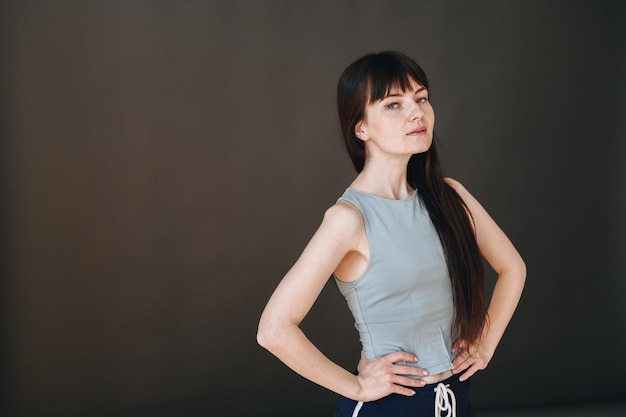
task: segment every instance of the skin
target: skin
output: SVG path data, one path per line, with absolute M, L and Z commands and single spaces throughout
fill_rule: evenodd
M 482 254 L 498 275 L 488 312 L 489 323 L 476 341 L 457 340 L 452 349 L 460 353 L 453 361 L 454 369 L 433 376 L 420 368 L 395 364 L 402 361 L 419 362 L 418 358 L 408 352 L 397 352 L 375 359 L 366 359 L 362 353 L 359 365 L 359 375 L 354 375 L 328 359 L 302 332 L 299 325 L 309 311 L 331 274 L 346 282 L 355 281 L 365 269 L 369 260 L 369 244 L 360 212 L 347 202 L 338 202 L 327 210 L 321 224 L 299 258 L 278 285 L 261 316 L 257 336 L 258 342 L 300 375 L 339 394 L 358 401 L 373 401 L 393 393 L 410 396 L 415 394 L 414 389 L 445 379 L 453 373 L 462 373 L 461 379 L 465 380 L 488 365 L 519 301 L 524 284 L 526 272 L 524 262 L 510 241 L 473 196 L 458 181 L 446 179 L 464 200 L 473 218 L 478 245 Z M 355 189 L 390 199 L 403 199 L 414 193 L 406 179 L 407 164 L 411 155 L 428 150 L 432 143 L 435 116 L 426 91 L 420 84 L 414 82 L 407 91 L 392 89 L 389 96 L 366 106 L 364 117 L 356 126 L 355 133 L 366 144 L 366 165 L 350 186 Z M 420 376 L 421 381 L 403 375 Z

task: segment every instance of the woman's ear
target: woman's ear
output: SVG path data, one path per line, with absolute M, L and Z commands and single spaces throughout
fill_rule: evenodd
M 355 125 L 355 133 L 356 137 L 364 141 L 368 139 L 367 135 L 364 129 L 364 124 L 362 120 Z

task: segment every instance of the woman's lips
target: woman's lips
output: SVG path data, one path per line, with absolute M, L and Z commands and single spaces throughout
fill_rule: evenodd
M 427 128 L 423 126 L 422 126 L 408 133 L 408 135 L 419 135 L 424 134 L 427 132 Z

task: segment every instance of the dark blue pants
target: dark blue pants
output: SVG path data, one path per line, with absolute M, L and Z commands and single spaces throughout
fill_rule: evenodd
M 417 393 L 413 396 L 405 396 L 397 394 L 393 394 L 375 401 L 362 403 L 358 412 L 358 417 L 393 417 L 397 416 L 408 417 L 430 417 L 434 416 L 435 406 L 435 389 L 438 384 L 429 384 L 421 388 L 413 388 Z M 456 417 L 473 417 L 469 397 L 469 392 L 470 384 L 469 380 L 462 382 L 458 381 L 459 375 L 452 375 L 454 376 L 440 382 L 450 387 L 456 399 Z M 359 404 L 357 401 L 342 397 L 333 417 L 352 417 L 355 410 Z M 441 415 L 446 415 L 446 412 L 442 412 Z

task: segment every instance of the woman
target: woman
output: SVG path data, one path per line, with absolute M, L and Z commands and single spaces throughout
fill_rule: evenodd
M 353 63 L 343 72 L 338 84 L 338 111 L 345 144 L 358 174 L 339 201 L 327 210 L 320 226 L 299 258 L 277 287 L 261 316 L 257 338 L 259 343 L 302 376 L 343 396 L 335 416 L 419 416 L 445 412 L 449 415 L 471 416 L 468 378 L 488 365 L 519 301 L 525 280 L 525 264 L 507 237 L 468 191 L 457 181 L 442 176 L 434 143 L 434 112 L 428 99 L 428 82 L 423 70 L 411 59 L 397 52 L 383 52 L 364 56 Z M 299 326 L 332 273 L 353 314 L 363 347 L 356 375 L 331 362 L 307 339 Z M 499 276 L 487 308 L 482 266 L 483 256 Z

